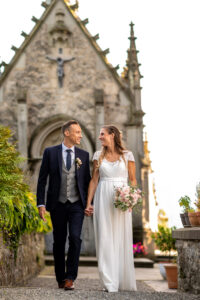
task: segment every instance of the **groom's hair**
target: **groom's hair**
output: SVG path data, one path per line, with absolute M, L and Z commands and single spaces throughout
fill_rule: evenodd
M 68 122 L 64 123 L 61 129 L 63 135 L 65 134 L 63 133 L 67 130 L 69 130 L 71 125 L 75 124 L 80 126 L 78 122 L 75 120 L 69 120 Z

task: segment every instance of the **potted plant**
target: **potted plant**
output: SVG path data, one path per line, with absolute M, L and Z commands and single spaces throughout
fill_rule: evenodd
M 164 267 L 165 268 L 167 281 L 168 281 L 168 287 L 171 288 L 177 288 L 177 276 L 178 278 L 177 271 L 177 266 L 174 260 L 174 256 L 173 259 L 171 255 L 172 253 L 171 252 L 176 250 L 175 244 L 176 240 L 172 237 L 172 230 L 176 230 L 176 227 L 172 227 L 170 228 L 159 225 L 158 226 L 158 231 L 152 234 L 151 236 L 155 243 L 158 248 L 163 252 L 168 253 L 170 262 L 168 263 L 160 264 L 160 271 L 162 276 L 163 271 Z M 163 277 L 165 277 L 164 273 Z
M 183 198 L 182 196 L 178 201 L 181 208 L 182 206 L 182 210 L 183 209 L 181 214 L 180 215 L 182 223 L 184 227 L 189 227 L 191 226 L 188 215 L 188 212 L 191 208 L 191 200 L 186 194 Z
M 196 209 L 191 208 L 190 210 L 189 208 L 188 214 L 189 220 L 192 227 L 197 227 L 199 224 L 195 210 Z

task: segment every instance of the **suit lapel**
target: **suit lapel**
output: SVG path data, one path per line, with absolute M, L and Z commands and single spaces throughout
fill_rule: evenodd
M 58 146 L 58 151 L 57 152 L 58 158 L 59 172 L 61 177 L 62 175 L 62 144 Z

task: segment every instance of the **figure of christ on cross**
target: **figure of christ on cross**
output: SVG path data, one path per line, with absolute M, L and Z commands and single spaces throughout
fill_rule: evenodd
M 55 58 L 49 57 L 51 56 L 46 56 L 46 58 L 52 61 L 58 62 L 57 63 L 57 73 L 59 85 L 59 87 L 62 87 L 63 85 L 64 69 L 64 64 L 65 62 L 69 62 L 75 59 L 75 57 L 68 58 L 64 59 L 60 57 Z

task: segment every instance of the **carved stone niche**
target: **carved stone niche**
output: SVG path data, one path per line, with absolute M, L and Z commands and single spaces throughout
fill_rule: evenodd
M 73 44 L 72 43 L 72 33 L 67 26 L 64 21 L 65 15 L 64 11 L 62 9 L 58 9 L 55 15 L 55 23 L 51 28 L 49 31 L 50 38 L 51 42 L 51 45 L 54 47 L 60 46 L 65 47 L 72 48 Z

